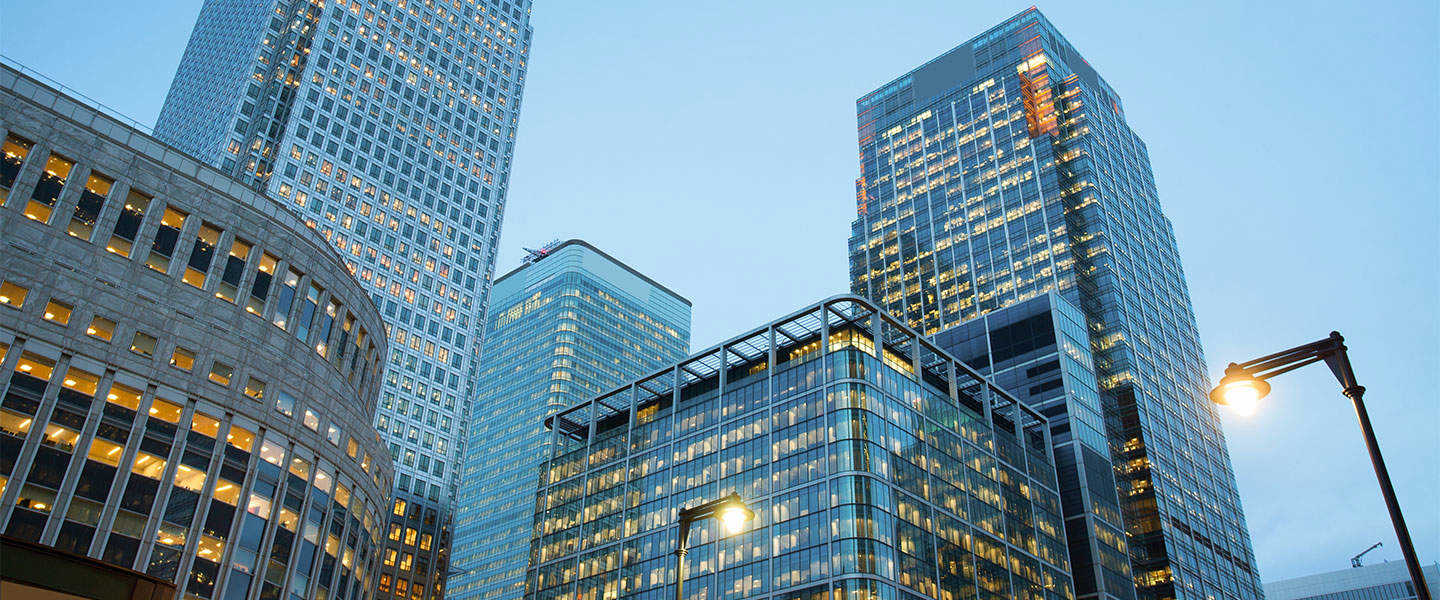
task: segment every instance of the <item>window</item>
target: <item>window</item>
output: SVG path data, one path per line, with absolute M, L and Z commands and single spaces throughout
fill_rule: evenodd
M 297 338 L 303 342 L 307 341 L 315 314 L 317 310 L 320 296 L 324 292 L 320 286 L 311 283 L 302 304 L 295 331 Z
M 113 383 L 107 395 L 107 400 L 112 403 L 137 411 L 141 400 L 141 391 L 119 383 Z
M 0 283 L 0 303 L 11 307 L 17 309 L 23 308 L 25 300 L 28 295 L 28 289 L 7 280 Z
M 95 223 L 101 211 L 106 198 L 110 192 L 114 181 L 106 176 L 92 171 L 81 194 L 67 231 L 72 236 L 88 241 L 92 238 Z
M 111 252 L 127 258 L 130 257 L 136 237 L 141 226 L 147 209 L 152 198 L 131 188 L 127 195 L 125 205 L 121 211 L 113 230 L 111 239 L 106 249 Z
M 278 264 L 278 259 L 268 253 L 264 253 L 257 267 L 257 271 L 246 307 L 247 312 L 258 315 L 263 312 L 266 299 L 271 286 L 272 280 Z
M 232 425 L 227 436 L 227 442 L 237 449 L 247 453 L 252 451 L 255 434 L 249 430 L 241 427 Z
M 161 224 L 156 233 L 151 252 L 146 261 L 147 266 L 162 273 L 167 273 L 181 231 L 188 215 L 184 212 L 171 207 L 166 207 L 163 214 Z
M 216 360 L 212 364 L 209 375 L 210 381 L 228 387 L 233 375 L 233 367 L 220 361 Z
M 248 377 L 244 392 L 246 395 L 258 401 L 263 400 L 265 391 L 265 382 L 252 377 Z
M 305 426 L 313 431 L 318 431 L 319 425 L 319 416 L 313 411 L 309 409 L 304 410 L 303 422 Z
M 44 319 L 62 326 L 68 325 L 73 310 L 72 306 L 52 299 L 47 305 L 43 317 Z
M 202 412 L 196 411 L 192 417 L 191 430 L 202 434 L 213 439 L 218 436 L 220 421 L 216 418 Z
M 155 398 L 148 412 L 151 417 L 157 418 L 174 424 L 178 424 L 183 410 L 181 406 L 160 398 Z
M 327 439 L 331 444 L 337 447 L 340 445 L 341 433 L 340 429 L 333 424 L 328 426 Z
M 195 354 L 191 351 L 177 345 L 174 349 L 170 361 L 170 365 L 185 371 L 192 371 L 195 361 Z
M 95 316 L 92 320 L 91 324 L 87 327 L 86 334 L 107 341 L 111 341 L 114 332 L 115 322 L 99 316 Z
M 252 247 L 249 243 L 242 240 L 236 239 L 232 243 L 222 274 L 221 282 L 217 288 L 216 296 L 232 303 L 236 302 L 238 290 L 245 265 Z
M 283 329 L 287 329 L 288 319 L 302 274 L 292 269 L 288 269 L 280 287 L 280 291 L 277 301 L 277 306 L 273 321 L 275 325 Z
M 153 336 L 138 331 L 134 334 L 130 348 L 131 351 L 144 356 L 153 356 L 157 341 Z
M 203 289 L 221 232 L 217 227 L 210 223 L 203 222 L 187 263 L 186 268 L 181 280 L 195 287 Z
M 45 169 L 35 187 L 30 200 L 27 204 L 24 213 L 27 217 L 45 224 L 49 223 L 55 205 L 68 177 L 74 166 L 74 162 L 57 154 L 52 154 L 46 162 Z
M 0 204 L 4 203 L 26 157 L 33 146 L 33 142 L 20 137 L 12 133 L 7 136 L 0 150 Z
M 294 397 L 283 391 L 277 393 L 277 400 L 275 405 L 275 409 L 282 414 L 289 416 L 293 416 L 295 401 Z

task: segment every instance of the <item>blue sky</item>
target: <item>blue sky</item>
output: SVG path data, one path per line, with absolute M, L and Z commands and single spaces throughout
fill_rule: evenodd
M 1345 334 L 1422 561 L 1440 560 L 1440 320 L 1440 209 L 1437 167 L 1437 5 L 1431 2 L 1220 2 L 1059 3 L 1039 6 L 1123 97 L 1130 123 L 1148 144 L 1161 197 L 1173 222 L 1214 378 L 1226 362 L 1244 360 L 1340 331 Z M 1028 6 L 1010 2 L 595 2 L 540 0 L 534 11 L 535 36 L 499 262 L 501 273 L 518 263 L 522 248 L 558 238 L 582 237 L 695 301 L 694 346 L 708 346 L 756 324 L 848 287 L 845 257 L 857 170 L 854 99 Z M 1351 409 L 1326 369 L 1317 365 L 1273 380 L 1275 392 L 1254 418 L 1225 417 L 1229 446 L 1264 580 L 1348 567 L 1347 558 L 1378 540 L 1386 543 L 1368 561 L 1401 559 Z M 9 56 L 147 124 L 154 122 L 195 18 L 200 0 L 76 1 L 59 10 L 47 3 L 4 2 L 0 15 L 0 49 Z

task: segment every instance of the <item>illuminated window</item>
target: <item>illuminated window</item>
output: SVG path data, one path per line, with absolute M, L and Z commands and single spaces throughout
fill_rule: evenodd
M 227 436 L 227 442 L 233 447 L 244 452 L 248 453 L 252 451 L 255 434 L 249 430 L 241 427 L 232 425 Z
M 185 224 L 188 214 L 173 207 L 166 206 L 160 225 L 156 232 L 151 252 L 145 263 L 152 269 L 164 273 L 168 272 L 172 257 L 178 241 L 179 235 Z
M 141 400 L 141 392 L 135 389 L 119 383 L 113 383 L 107 394 L 107 400 L 112 403 L 137 411 Z
M 152 418 L 157 418 L 174 424 L 178 424 L 183 411 L 183 407 L 163 399 L 155 398 L 149 408 L 148 413 Z
M 187 262 L 186 268 L 182 276 L 182 281 L 197 288 L 204 288 L 209 270 L 221 232 L 216 226 L 208 222 L 203 222 Z
M 269 253 L 263 253 L 257 267 L 257 271 L 246 306 L 246 311 L 259 316 L 263 312 L 264 307 L 278 263 L 278 259 Z
M 252 248 L 251 244 L 237 238 L 232 243 L 221 277 L 221 282 L 217 287 L 216 296 L 220 298 L 233 303 L 237 301 L 238 288 L 240 284 L 246 262 Z
M 246 395 L 258 401 L 262 401 L 264 397 L 266 383 L 253 377 L 248 377 L 244 392 Z
M 101 211 L 105 201 L 113 185 L 113 180 L 101 174 L 91 171 L 67 229 L 68 234 L 89 242 L 92 237 L 95 223 Z
M 62 383 L 65 388 L 93 397 L 96 393 L 99 380 L 99 376 L 93 374 L 79 369 L 71 367 L 66 373 Z
M 112 467 L 118 467 L 120 458 L 123 451 L 123 446 L 97 437 L 92 440 L 90 448 L 87 454 L 89 459 Z
M 217 360 L 212 363 L 208 378 L 213 382 L 223 386 L 228 386 L 233 376 L 233 367 Z
M 7 280 L 0 283 L 0 304 L 6 305 L 16 309 L 22 309 L 29 291 L 28 289 Z
M 131 255 L 136 237 L 144 219 L 151 197 L 132 189 L 127 194 L 125 205 L 121 211 L 113 231 L 110 241 L 107 245 L 107 251 L 127 258 Z
M 275 409 L 286 416 L 293 416 L 293 412 L 295 407 L 295 398 L 285 391 L 281 391 L 277 393 Z
M 107 341 L 111 341 L 114 332 L 115 322 L 99 316 L 95 316 L 92 320 L 91 324 L 87 327 L 86 333 L 91 336 Z
M 170 365 L 185 371 L 192 371 L 195 361 L 195 354 L 191 351 L 177 345 L 174 349 L 170 361 Z
M 220 421 L 215 418 L 202 412 L 196 411 L 192 417 L 191 427 L 191 431 L 202 434 L 213 439 L 218 436 Z
M 0 205 L 7 200 L 9 191 L 13 184 L 24 161 L 33 146 L 32 142 L 12 133 L 7 135 L 2 147 L 0 145 Z
M 25 216 L 45 224 L 49 223 L 58 198 L 75 163 L 57 154 L 52 154 L 46 162 L 45 169 L 35 187 L 30 200 L 27 204 L 24 212 Z
M 52 299 L 47 305 L 43 314 L 44 319 L 62 326 L 67 325 L 71 316 L 73 308 L 71 305 L 57 301 Z
M 157 340 L 153 336 L 137 331 L 134 335 L 129 349 L 133 352 L 145 356 L 153 356 L 156 346 Z

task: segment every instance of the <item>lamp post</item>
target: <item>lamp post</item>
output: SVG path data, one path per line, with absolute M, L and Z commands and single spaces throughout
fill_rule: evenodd
M 1362 399 L 1365 388 L 1357 383 L 1342 335 L 1333 331 L 1328 338 L 1242 363 L 1230 363 L 1220 381 L 1208 396 L 1218 404 L 1230 406 L 1243 413 L 1252 413 L 1260 401 L 1272 389 L 1267 379 L 1316 362 L 1324 361 L 1339 381 L 1343 394 L 1353 402 L 1370 458 L 1413 584 L 1417 595 L 1417 600 L 1432 600 L 1400 508 L 1369 417 Z
M 738 533 L 746 523 L 754 518 L 754 513 L 735 492 L 723 498 L 693 507 L 683 507 L 678 510 L 679 528 L 675 552 L 676 558 L 676 569 L 675 600 L 683 600 L 683 582 L 685 578 L 685 559 L 687 552 L 687 538 L 693 522 L 709 518 L 718 518 L 727 533 L 732 534 Z

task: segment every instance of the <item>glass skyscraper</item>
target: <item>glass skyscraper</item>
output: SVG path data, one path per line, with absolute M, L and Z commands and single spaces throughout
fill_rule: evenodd
M 532 525 L 537 470 L 547 451 L 544 417 L 684 358 L 689 350 L 691 315 L 690 302 L 582 240 L 568 240 L 531 253 L 524 265 L 495 280 L 487 323 L 487 342 L 482 352 L 480 388 L 461 472 L 452 563 L 455 571 L 447 597 L 463 599 L 519 599 L 523 594 Z
M 804 308 L 545 419 L 552 441 L 540 478 L 525 599 L 664 600 L 674 597 L 677 510 L 737 493 L 756 515 L 739 534 L 724 537 L 714 519 L 698 522 L 690 532 L 684 592 L 686 600 L 920 600 L 1073 599 L 1047 419 L 858 296 L 840 296 Z
M 1171 225 L 1162 211 L 1144 144 L 1126 122 L 1120 97 L 1038 11 L 1031 8 L 857 100 L 857 117 L 861 169 L 856 185 L 857 216 L 850 240 L 851 288 L 928 335 L 1027 299 L 1054 292 L 1083 313 L 1098 378 L 1134 577 L 1140 598 L 1257 598 L 1263 595 L 1218 416 L 1205 395 L 1209 387 L 1201 347 Z
M 410 0 L 344 0 L 323 3 L 300 0 L 206 0 L 158 121 L 156 135 L 288 205 L 337 249 L 377 304 L 388 327 L 390 350 L 375 423 L 395 460 L 395 497 L 386 531 L 378 592 L 419 600 L 442 597 L 451 507 L 468 399 L 474 395 L 482 324 L 502 216 L 531 35 L 528 0 L 461 0 L 441 2 Z

